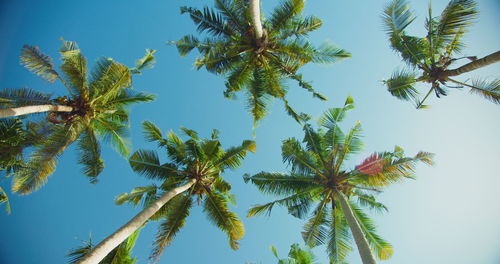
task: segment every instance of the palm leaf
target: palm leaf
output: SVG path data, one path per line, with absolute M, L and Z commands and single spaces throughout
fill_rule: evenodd
M 2 108 L 17 107 L 33 105 L 50 104 L 52 103 L 51 98 L 50 100 L 51 95 L 36 91 L 28 88 L 7 89 L 9 88 L 0 90 L 0 105 Z
M 255 141 L 249 140 L 244 140 L 241 146 L 237 147 L 232 147 L 225 151 L 225 152 L 220 158 L 220 159 L 215 162 L 214 167 L 231 168 L 236 168 L 240 166 L 242 161 L 246 156 L 246 152 L 250 152 L 254 153 L 256 150 L 256 145 Z
M 495 79 L 491 81 L 481 80 L 475 80 L 473 81 L 471 86 L 467 86 L 471 88 L 470 92 L 476 94 L 477 94 L 490 101 L 496 104 L 500 104 L 500 79 Z
M 247 216 L 248 217 L 265 214 L 269 216 L 274 206 L 277 205 L 283 206 L 288 208 L 291 214 L 293 211 L 295 217 L 301 218 L 306 215 L 312 202 L 311 200 L 317 193 L 320 189 L 316 186 L 314 186 L 309 188 L 305 188 L 301 191 L 280 199 L 262 205 L 258 205 L 254 206 L 248 211 Z
M 11 209 L 9 199 L 6 193 L 0 185 L 0 204 L 6 203 L 6 210 L 9 215 L 11 213 Z
M 158 187 L 154 185 L 150 185 L 150 186 L 141 187 L 137 187 L 133 189 L 132 189 L 130 193 L 125 193 L 118 195 L 115 199 L 115 203 L 118 205 L 125 204 L 123 203 L 128 203 L 132 204 L 136 206 L 142 201 L 144 201 L 144 207 L 148 206 L 150 202 L 157 200 L 152 198 L 157 197 L 157 195 Z
M 216 36 L 219 35 L 231 35 L 231 30 L 226 24 L 221 14 L 215 12 L 207 7 L 203 8 L 203 12 L 197 9 L 188 7 L 180 7 L 181 14 L 188 13 L 193 22 L 198 25 L 197 29 L 200 33 L 206 31 Z
M 152 142 L 156 141 L 157 142 L 159 147 L 161 146 L 165 146 L 167 144 L 167 140 L 163 138 L 163 136 L 161 130 L 153 123 L 149 121 L 144 121 L 142 124 L 144 132 L 143 131 L 144 136 L 148 142 Z
M 324 244 L 327 238 L 328 234 L 328 230 L 326 226 L 324 226 L 328 224 L 327 220 L 327 216 L 329 212 L 327 206 L 328 202 L 328 198 L 323 198 L 316 208 L 312 216 L 304 226 L 304 230 L 302 233 L 302 237 L 304 241 L 308 246 L 313 247 Z
M 330 225 L 330 231 L 328 235 L 329 239 L 327 249 L 329 256 L 331 264 L 347 264 L 346 259 L 348 254 L 352 251 L 351 242 L 351 236 L 346 218 L 340 208 L 336 207 L 331 212 L 329 219 Z
M 289 195 L 301 191 L 305 189 L 309 189 L 317 184 L 316 179 L 312 177 L 307 175 L 295 174 L 271 173 L 267 172 L 261 172 L 249 177 L 248 175 L 244 176 L 245 182 L 251 181 L 260 191 L 267 194 L 279 195 Z
M 406 100 L 407 101 L 411 100 L 416 101 L 419 94 L 415 87 L 416 81 L 416 74 L 405 70 L 400 70 L 402 71 L 397 71 L 392 74 L 391 78 L 383 82 L 387 85 L 387 87 L 389 92 L 394 96 L 402 100 Z
M 97 183 L 97 177 L 102 171 L 104 167 L 103 161 L 101 157 L 101 152 L 99 143 L 95 135 L 93 130 L 87 127 L 82 132 L 82 136 L 79 138 L 78 143 L 79 150 L 80 152 L 79 163 L 84 165 L 83 173 L 90 178 L 91 183 Z
M 63 62 L 61 66 L 61 69 L 65 76 L 69 84 L 72 91 L 76 94 L 81 96 L 86 99 L 88 99 L 89 93 L 87 85 L 87 74 L 86 59 L 81 52 L 76 42 L 66 41 L 63 40 L 63 44 L 60 50 Z
M 189 211 L 192 205 L 192 198 L 188 195 L 178 195 L 179 199 L 174 199 L 169 202 L 169 210 L 167 214 L 166 219 L 161 223 L 154 242 L 154 247 L 152 252 L 150 258 L 154 263 L 158 263 L 159 259 L 165 248 L 165 247 L 169 246 L 181 228 L 185 225 L 186 219 L 189 215 Z
M 24 45 L 22 49 L 20 58 L 21 62 L 27 69 L 31 71 L 35 74 L 50 82 L 54 82 L 59 76 L 57 72 L 53 68 L 52 59 L 48 56 L 42 53 L 40 49 L 36 46 Z
M 275 8 L 271 15 L 269 20 L 273 31 L 278 31 L 286 26 L 290 23 L 292 19 L 300 14 L 304 8 L 304 0 L 285 0 L 276 8 Z
M 108 118 L 99 117 L 92 120 L 94 122 L 96 130 L 101 137 L 107 142 L 111 143 L 115 150 L 124 157 L 128 157 L 130 150 L 130 144 L 126 137 L 128 134 L 128 125 L 124 124 L 120 121 L 115 121 L 107 119 Z
M 153 54 L 157 51 L 155 50 L 146 49 L 146 53 L 145 56 L 136 61 L 136 65 L 134 68 L 130 69 L 132 74 L 141 74 L 143 70 L 152 68 L 156 62 L 156 59 Z
M 139 150 L 130 155 L 129 162 L 132 170 L 148 178 L 153 179 L 164 180 L 170 177 L 177 176 L 180 172 L 174 164 L 169 163 L 161 164 L 160 163 L 158 155 L 156 151 L 148 150 Z
M 209 219 L 212 222 L 220 229 L 225 232 L 228 236 L 230 245 L 232 249 L 238 249 L 239 245 L 238 241 L 244 236 L 245 230 L 243 224 L 237 215 L 229 210 L 227 204 L 228 200 L 223 195 L 213 192 L 207 190 L 207 194 L 204 203 L 204 211 L 206 212 Z
M 436 30 L 436 35 L 440 39 L 438 40 L 448 42 L 454 39 L 458 31 L 464 31 L 466 27 L 470 25 L 474 19 L 476 19 L 478 12 L 476 8 L 477 5 L 475 1 L 471 0 L 451 0 L 441 14 Z

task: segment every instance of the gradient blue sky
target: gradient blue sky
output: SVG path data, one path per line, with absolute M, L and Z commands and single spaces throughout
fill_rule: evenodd
M 390 50 L 379 16 L 388 1 L 353 1 L 309 0 L 304 14 L 313 14 L 323 19 L 325 25 L 310 37 L 316 44 L 329 40 L 350 51 L 354 57 L 333 65 L 307 65 L 302 71 L 306 80 L 313 80 L 314 87 L 331 98 L 327 103 L 318 101 L 292 83 L 288 100 L 298 109 L 316 117 L 328 108 L 340 106 L 348 95 L 353 95 L 357 108 L 349 114 L 344 124 L 348 128 L 360 119 L 364 128 L 366 151 L 351 161 L 351 167 L 374 151 L 391 150 L 395 144 L 402 146 L 410 156 L 421 150 L 437 153 L 435 167 L 418 166 L 418 180 L 392 186 L 378 198 L 390 208 L 389 213 L 374 216 L 380 233 L 395 246 L 393 259 L 380 263 L 431 264 L 500 263 L 500 217 L 499 202 L 500 118 L 499 107 L 465 91 L 452 91 L 449 96 L 439 99 L 431 98 L 431 109 L 416 111 L 411 104 L 393 99 L 380 82 L 402 64 L 398 56 Z M 91 64 L 100 56 L 107 56 L 131 66 L 142 55 L 145 48 L 157 49 L 157 66 L 134 79 L 136 89 L 159 95 L 155 102 L 136 106 L 131 117 L 131 136 L 134 149 L 156 147 L 143 141 L 140 122 L 150 119 L 165 131 L 185 126 L 208 136 L 212 128 L 220 129 L 223 144 L 230 146 L 252 138 L 251 119 L 244 108 L 243 100 L 228 101 L 222 97 L 223 79 L 192 67 L 195 55 L 180 58 L 175 48 L 165 43 L 195 32 L 195 27 L 188 17 L 179 14 L 179 7 L 184 5 L 195 6 L 212 5 L 211 0 L 135 1 L 130 0 L 78 1 L 48 0 L 44 1 L 2 0 L 0 4 L 0 88 L 28 86 L 46 92 L 65 93 L 61 85 L 48 84 L 20 66 L 18 56 L 23 44 L 36 45 L 58 62 L 59 37 L 77 41 Z M 91 234 L 95 242 L 99 241 L 136 214 L 139 208 L 114 205 L 113 197 L 150 182 L 131 172 L 127 162 L 108 146 L 102 146 L 106 167 L 97 185 L 90 185 L 76 163 L 76 153 L 71 146 L 61 158 L 56 172 L 45 187 L 32 195 L 20 197 L 11 194 L 12 212 L 10 216 L 0 213 L 0 264 L 64 263 L 66 253 Z M 247 233 L 238 252 L 229 248 L 225 235 L 208 222 L 199 208 L 194 208 L 186 225 L 162 257 L 160 263 L 276 263 L 268 245 L 275 245 L 283 257 L 292 243 L 301 242 L 300 232 L 303 222 L 290 216 L 282 208 L 276 208 L 271 217 L 244 218 L 250 205 L 268 201 L 272 198 L 261 195 L 254 187 L 243 182 L 241 175 L 262 171 L 286 171 L 280 156 L 281 140 L 290 137 L 303 137 L 300 128 L 283 112 L 281 103 L 276 102 L 257 130 L 258 152 L 248 157 L 240 169 L 225 173 L 237 197 L 237 205 L 234 209 L 245 221 Z M 466 37 L 465 55 L 484 56 L 500 48 L 500 3 L 495 0 L 480 0 L 479 4 L 480 18 Z M 134 252 L 140 263 L 146 263 L 157 224 L 151 223 L 141 233 Z M 419 18 L 409 30 L 422 34 L 428 1 L 409 1 Z M 500 63 L 475 72 L 473 76 L 494 77 L 500 73 Z M 322 246 L 313 250 L 324 264 L 328 262 Z M 279 1 L 263 0 L 264 11 L 268 13 Z M 447 1 L 433 0 L 435 14 L 442 10 Z M 350 257 L 351 263 L 361 263 L 356 251 Z M 2 187 L 11 186 L 7 180 L 1 180 Z

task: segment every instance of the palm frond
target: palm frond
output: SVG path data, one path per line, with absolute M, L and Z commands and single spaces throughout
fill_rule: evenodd
M 252 207 L 248 212 L 247 217 L 265 214 L 268 216 L 270 215 L 272 210 L 275 205 L 283 206 L 287 208 L 290 214 L 298 218 L 302 218 L 307 215 L 309 209 L 312 204 L 312 198 L 316 196 L 320 190 L 318 186 L 314 186 L 309 188 L 306 188 L 301 191 L 280 199 L 261 205 L 257 205 Z
M 128 136 L 128 124 L 124 124 L 120 121 L 116 121 L 98 117 L 99 118 L 92 119 L 96 126 L 95 128 L 99 136 L 103 138 L 105 142 L 109 142 L 115 149 L 120 154 L 124 157 L 128 157 L 130 150 L 130 143 L 126 137 Z
M 12 190 L 20 194 L 28 194 L 36 190 L 45 184 L 48 178 L 55 170 L 58 156 L 72 143 L 76 140 L 81 132 L 82 127 L 73 124 L 69 126 L 55 126 L 53 131 L 51 133 L 40 146 L 34 152 L 30 157 L 27 166 L 19 170 L 14 176 Z
M 436 34 L 440 41 L 448 42 L 454 39 L 458 31 L 464 31 L 467 26 L 471 25 L 474 19 L 476 19 L 478 11 L 476 10 L 477 4 L 474 0 L 451 0 L 441 14 L 436 30 Z
M 401 70 L 393 73 L 390 79 L 383 82 L 387 85 L 388 91 L 394 96 L 402 100 L 410 101 L 409 100 L 417 101 L 418 96 L 419 94 L 415 87 L 416 81 L 416 74 L 406 70 Z
M 231 248 L 235 250 L 239 248 L 238 240 L 242 239 L 244 235 L 245 231 L 243 224 L 239 218 L 236 214 L 230 211 L 227 205 L 228 201 L 223 195 L 213 192 L 208 191 L 204 202 L 204 206 L 203 210 L 207 213 L 209 220 L 214 223 L 217 227 L 223 231 L 228 235 L 229 241 Z
M 314 16 L 309 16 L 299 19 L 294 19 L 287 27 L 283 29 L 278 38 L 281 39 L 285 39 L 294 36 L 300 37 L 305 36 L 309 33 L 318 29 L 322 26 L 323 23 L 322 20 Z
M 490 101 L 496 104 L 500 104 L 500 79 L 495 79 L 491 81 L 484 80 L 480 80 L 476 79 L 477 80 L 473 80 L 472 85 L 467 87 L 471 88 L 470 92 L 476 94 L 477 94 Z
M 33 105 L 50 104 L 52 103 L 50 94 L 46 94 L 29 88 L 24 88 L 10 89 L 9 88 L 0 90 L 0 107 L 2 108 L 17 107 Z
M 168 163 L 160 164 L 159 158 L 157 152 L 152 150 L 139 150 L 130 155 L 129 162 L 132 170 L 148 178 L 153 179 L 164 180 L 170 177 L 174 177 L 182 173 L 178 169 L 174 164 Z
M 331 214 L 328 220 L 330 224 L 329 233 L 328 235 L 329 239 L 327 249 L 329 256 L 330 262 L 333 264 L 347 264 L 346 259 L 348 254 L 352 251 L 351 242 L 351 236 L 346 218 L 340 208 L 336 207 L 331 212 Z
M 198 25 L 197 30 L 201 33 L 205 31 L 216 36 L 221 35 L 231 35 L 232 32 L 225 22 L 221 14 L 218 13 L 207 7 L 206 7 L 201 11 L 197 9 L 189 7 L 180 7 L 181 14 L 188 13 L 193 22 Z
M 383 19 L 386 29 L 387 33 L 391 36 L 395 34 L 401 34 L 406 28 L 409 25 L 415 20 L 415 16 L 412 13 L 408 4 L 405 0 L 393 0 L 385 7 L 383 15 Z
M 194 36 L 190 35 L 186 35 L 179 40 L 178 41 L 170 42 L 170 44 L 175 44 L 178 51 L 181 56 L 185 56 L 186 55 L 195 48 L 197 48 L 200 44 L 199 39 Z
M 330 64 L 342 59 L 351 57 L 351 54 L 345 50 L 341 48 L 337 47 L 332 44 L 328 43 L 325 42 L 317 48 L 314 51 L 311 55 L 312 55 L 312 62 L 317 63 L 326 64 Z
M 89 89 L 92 100 L 91 103 L 99 102 L 104 104 L 111 99 L 115 98 L 123 88 L 129 87 L 132 81 L 130 69 L 126 66 L 116 62 L 109 58 L 100 58 L 97 62 L 91 75 Z
M 256 145 L 255 141 L 249 140 L 244 140 L 241 146 L 237 147 L 232 147 L 225 151 L 225 153 L 221 156 L 219 160 L 216 161 L 214 167 L 230 168 L 232 169 L 236 168 L 240 166 L 242 161 L 246 156 L 246 152 L 250 152 L 254 153 L 256 150 Z
M 393 253 L 393 249 L 391 244 L 381 238 L 376 232 L 376 228 L 372 220 L 359 208 L 351 202 L 349 202 L 353 212 L 371 248 L 376 254 L 377 257 L 382 260 L 386 260 L 390 258 Z
M 352 97 L 348 96 L 342 108 L 331 108 L 324 112 L 322 116 L 319 119 L 318 123 L 319 125 L 328 129 L 333 129 L 337 127 L 338 123 L 342 121 L 345 117 L 346 116 L 346 112 L 355 108 L 354 102 Z
M 246 24 L 245 17 L 246 5 L 243 9 L 242 7 L 244 1 L 240 0 L 235 1 L 233 0 L 215 0 L 215 6 L 220 12 L 227 22 L 227 24 L 233 31 L 243 33 L 248 25 Z
M 375 196 L 366 194 L 359 191 L 354 191 L 354 193 L 360 206 L 369 208 L 370 209 L 380 212 L 384 211 L 388 213 L 388 208 L 383 204 L 379 202 L 377 202 Z
M 144 121 L 142 124 L 144 132 L 143 132 L 145 139 L 149 142 L 154 142 L 156 141 L 159 147 L 167 145 L 167 140 L 163 138 L 163 136 L 161 130 L 153 123 L 149 121 Z
M 169 210 L 167 214 L 166 219 L 160 224 L 154 243 L 153 242 L 154 247 L 150 256 L 150 259 L 153 260 L 153 263 L 158 263 L 159 260 L 165 248 L 165 247 L 169 246 L 181 228 L 185 225 L 186 219 L 189 215 L 189 211 L 192 205 L 192 198 L 188 195 L 180 195 L 179 199 L 171 200 L 169 203 Z
M 88 99 L 89 95 L 87 79 L 87 63 L 86 59 L 83 55 L 75 42 L 67 41 L 63 40 L 63 44 L 60 50 L 61 55 L 63 63 L 60 67 L 65 76 L 68 81 L 64 83 L 70 85 L 70 89 L 76 94 L 81 96 L 86 99 Z
M 29 70 L 35 74 L 50 82 L 53 82 L 60 77 L 57 72 L 53 68 L 54 66 L 51 58 L 48 56 L 42 53 L 40 49 L 36 46 L 24 45 L 21 52 L 20 59 L 22 64 Z
M 282 154 L 283 162 L 291 165 L 291 169 L 293 173 L 301 174 L 305 175 L 309 175 L 313 173 L 324 176 L 322 171 L 317 165 L 318 162 L 316 157 L 302 147 L 299 141 L 294 138 L 283 140 L 282 145 Z
M 309 189 L 317 184 L 315 178 L 307 175 L 293 174 L 275 173 L 265 172 L 261 172 L 252 176 L 246 175 L 244 177 L 245 182 L 249 181 L 253 184 L 262 192 L 267 194 L 278 195 L 289 195 L 301 191 L 305 189 Z
M 90 178 L 90 183 L 97 183 L 97 177 L 102 171 L 104 167 L 104 163 L 101 157 L 101 152 L 99 143 L 95 135 L 93 130 L 87 127 L 83 130 L 81 135 L 78 141 L 78 147 L 80 152 L 79 156 L 79 163 L 84 165 L 83 173 Z
M 156 63 L 156 59 L 154 55 L 153 55 L 156 51 L 157 50 L 146 49 L 146 55 L 136 61 L 136 63 L 135 67 L 130 69 L 132 74 L 141 74 L 143 70 L 153 68 L 154 64 Z
M 272 31 L 278 31 L 291 23 L 293 18 L 294 18 L 300 14 L 304 8 L 304 0 L 284 0 L 279 6 L 275 8 L 271 14 L 269 21 L 271 25 Z
M 121 205 L 125 203 L 129 203 L 135 206 L 137 206 L 142 200 L 144 204 L 144 207 L 148 206 L 150 202 L 155 200 L 157 199 L 152 199 L 157 196 L 158 187 L 154 185 L 149 185 L 151 186 L 137 187 L 133 189 L 132 189 L 130 193 L 125 193 L 121 194 L 116 197 L 115 198 L 115 202 L 117 205 Z
M 362 129 L 361 124 L 358 120 L 355 125 L 347 134 L 339 150 L 334 158 L 336 159 L 335 164 L 334 171 L 339 172 L 343 163 L 347 160 L 350 154 L 355 154 L 362 150 L 363 144 L 360 138 L 361 138 Z
M 314 211 L 312 216 L 307 222 L 304 226 L 304 229 L 302 233 L 302 237 L 304 241 L 309 247 L 313 247 L 324 244 L 327 238 L 328 234 L 327 224 L 328 224 L 327 216 L 329 212 L 327 205 L 328 205 L 328 200 L 325 196 L 318 205 Z

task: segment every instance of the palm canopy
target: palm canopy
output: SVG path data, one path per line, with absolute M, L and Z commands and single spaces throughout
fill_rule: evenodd
M 136 231 L 117 247 L 114 249 L 101 261 L 97 264 L 135 264 L 138 258 L 132 257 L 132 251 L 134 247 L 140 232 L 140 230 L 136 230 Z M 93 248 L 92 240 L 90 239 L 87 243 L 85 240 L 83 245 L 72 250 L 68 253 L 69 263 L 74 264 L 78 262 L 82 258 Z
M 11 109 L 19 107 L 45 105 L 63 106 L 71 110 L 63 112 L 54 111 L 47 114 L 47 120 L 52 124 L 48 129 L 47 135 L 30 156 L 27 166 L 17 171 L 13 179 L 13 191 L 24 195 L 36 190 L 46 183 L 48 176 L 54 172 L 58 157 L 68 146 L 77 141 L 80 154 L 79 162 L 83 165 L 83 173 L 91 178 L 91 182 L 95 183 L 104 166 L 103 162 L 100 156 L 100 146 L 99 139 L 109 142 L 116 148 L 121 155 L 128 156 L 129 148 L 126 137 L 128 129 L 128 106 L 135 103 L 151 101 L 155 98 L 151 95 L 131 90 L 132 73 L 139 73 L 143 69 L 151 67 L 154 60 L 153 51 L 147 51 L 146 56 L 138 61 L 136 67 L 131 69 L 124 65 L 114 61 L 110 58 L 99 58 L 91 74 L 87 72 L 86 60 L 75 42 L 64 41 L 60 51 L 62 62 L 60 67 L 62 74 L 58 73 L 54 68 L 51 58 L 43 54 L 38 47 L 24 45 L 22 51 L 21 60 L 25 67 L 37 75 L 50 82 L 60 80 L 68 91 L 68 95 L 54 98 L 50 95 L 27 88 L 15 89 L 5 89 L 0 91 L 0 108 Z
M 261 172 L 251 176 L 246 175 L 245 180 L 253 183 L 263 193 L 279 196 L 278 200 L 262 205 L 255 206 L 248 212 L 249 216 L 271 213 L 272 208 L 276 205 L 285 206 L 294 217 L 304 218 L 309 217 L 302 233 L 304 241 L 311 247 L 326 244 L 331 263 L 345 263 L 346 256 L 351 250 L 351 236 L 344 209 L 338 204 L 341 196 L 346 197 L 362 230 L 372 249 L 380 259 L 388 259 L 392 253 L 392 247 L 376 233 L 375 225 L 361 207 L 378 210 L 386 210 L 385 206 L 376 200 L 374 193 L 380 192 L 383 187 L 413 177 L 415 165 L 420 161 L 431 165 L 432 154 L 420 151 L 415 157 L 405 157 L 402 149 L 398 146 L 391 152 L 374 153 L 359 165 L 353 168 L 347 168 L 346 161 L 362 149 L 361 134 L 361 126 L 359 121 L 345 134 L 338 125 L 344 119 L 346 112 L 354 108 L 353 100 L 349 97 L 342 108 L 332 108 L 326 111 L 319 121 L 320 128 L 316 130 L 309 124 L 302 126 L 305 134 L 302 143 L 294 138 L 284 140 L 282 146 L 282 160 L 292 168 L 288 173 Z M 312 205 L 316 208 L 310 213 Z
M 496 104 L 500 103 L 500 79 L 486 80 L 474 80 L 468 83 L 456 80 L 451 77 L 500 61 L 500 50 L 481 59 L 474 56 L 458 57 L 465 46 L 462 39 L 468 28 L 475 20 L 478 13 L 475 0 L 451 0 L 439 16 L 433 16 L 431 4 L 429 6 L 428 15 L 425 25 L 427 36 L 419 37 L 408 35 L 406 29 L 414 21 L 415 17 L 408 4 L 405 0 L 394 0 L 384 9 L 383 19 L 392 48 L 399 53 L 408 67 L 394 72 L 388 80 L 384 81 L 392 95 L 403 100 L 413 101 L 417 108 L 426 108 L 424 102 L 433 91 L 437 97 L 447 94 L 447 88 L 458 88 L 469 87 L 471 92 L 480 95 Z M 417 82 L 430 83 L 431 88 L 422 99 L 416 87 Z M 454 63 L 461 59 L 466 59 L 473 61 L 455 69 L 451 69 Z
M 201 139 L 195 131 L 184 128 L 180 129 L 189 138 L 184 141 L 173 132 L 169 132 L 164 138 L 160 129 L 150 122 L 146 121 L 143 124 L 146 140 L 156 142 L 160 148 L 166 149 L 170 162 L 161 163 L 157 152 L 152 150 L 138 150 L 129 159 L 132 169 L 147 178 L 160 181 L 160 185 L 152 185 L 135 188 L 129 193 L 119 195 L 116 199 L 116 204 L 130 203 L 137 205 L 143 201 L 143 206 L 146 207 L 170 190 L 194 180 L 195 182 L 187 191 L 176 196 L 163 206 L 150 220 L 161 221 L 154 244 L 151 259 L 158 260 L 166 246 L 170 244 L 184 224 L 195 201 L 199 204 L 203 202 L 203 209 L 209 220 L 228 235 L 231 248 L 238 249 L 238 241 L 244 236 L 244 227 L 238 216 L 229 210 L 228 203 L 233 201 L 233 197 L 230 193 L 231 185 L 222 178 L 222 173 L 227 169 L 234 169 L 239 167 L 247 152 L 254 152 L 256 147 L 254 141 L 246 140 L 240 146 L 223 149 L 218 137 L 219 132 L 214 130 L 210 139 Z
M 290 79 L 296 80 L 301 87 L 311 92 L 313 96 L 326 101 L 326 97 L 316 92 L 311 85 L 302 79 L 302 75 L 297 72 L 301 66 L 310 62 L 317 63 L 332 63 L 340 59 L 350 57 L 349 53 L 344 50 L 327 43 L 315 48 L 306 38 L 309 33 L 321 27 L 322 22 L 319 18 L 312 16 L 303 17 L 304 0 L 284 0 L 271 14 L 268 20 L 263 21 L 263 37 L 257 39 L 252 22 L 248 1 L 240 0 L 215 0 L 215 10 L 207 7 L 202 10 L 188 7 L 182 7 L 180 12 L 189 14 L 200 34 L 205 33 L 203 39 L 189 34 L 174 43 L 182 56 L 186 55 L 196 47 L 201 55 L 196 59 L 195 66 L 199 69 L 204 67 L 210 72 L 224 76 L 226 80 L 226 89 L 223 94 L 227 97 L 233 97 L 236 92 L 245 91 L 247 99 L 247 106 L 255 122 L 266 116 L 268 103 L 272 97 L 281 99 L 285 105 L 287 112 L 296 119 L 301 118 L 288 104 L 286 98 L 287 88 L 284 81 Z

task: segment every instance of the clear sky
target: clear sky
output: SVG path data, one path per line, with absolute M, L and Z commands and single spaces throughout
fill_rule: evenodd
M 418 180 L 392 186 L 378 198 L 389 207 L 389 213 L 373 216 L 378 225 L 379 233 L 393 244 L 395 251 L 392 259 L 380 263 L 431 264 L 500 263 L 500 190 L 500 175 L 498 164 L 500 160 L 500 107 L 464 91 L 452 91 L 448 97 L 428 100 L 432 107 L 427 110 L 415 110 L 411 104 L 400 101 L 390 95 L 380 81 L 389 77 L 393 70 L 402 64 L 398 55 L 391 51 L 379 16 L 388 1 L 353 1 L 309 0 L 304 14 L 313 14 L 324 20 L 324 26 L 310 37 L 318 45 L 326 39 L 351 52 L 354 57 L 333 65 L 308 65 L 302 69 L 305 79 L 312 80 L 315 88 L 331 99 L 322 103 L 290 82 L 289 101 L 300 110 L 316 117 L 328 108 L 340 106 L 348 95 L 352 95 L 357 106 L 343 124 L 348 128 L 360 119 L 364 128 L 365 152 L 352 160 L 351 167 L 375 151 L 391 150 L 396 144 L 402 146 L 410 156 L 421 150 L 436 153 L 436 167 L 418 166 Z M 131 134 L 133 149 L 142 148 L 153 149 L 155 145 L 144 142 L 140 125 L 143 120 L 153 121 L 164 131 L 185 126 L 196 130 L 208 137 L 212 128 L 220 129 L 223 145 L 228 146 L 240 144 L 243 139 L 252 139 L 251 118 L 244 108 L 244 100 L 227 100 L 222 97 L 224 79 L 202 70 L 198 71 L 192 67 L 195 55 L 180 58 L 175 48 L 165 44 L 170 40 L 177 40 L 184 35 L 195 33 L 195 27 L 187 15 L 181 16 L 178 7 L 212 5 L 211 1 L 192 0 L 156 1 L 109 0 L 105 1 L 23 0 L 1 0 L 0 5 L 0 88 L 28 86 L 41 91 L 57 94 L 66 92 L 62 86 L 46 83 L 20 66 L 18 56 L 23 44 L 36 45 L 58 62 L 59 37 L 77 41 L 91 65 L 99 56 L 106 56 L 131 66 L 144 52 L 145 48 L 157 49 L 157 66 L 134 79 L 136 89 L 159 95 L 155 102 L 135 106 L 131 118 Z M 56 173 L 51 176 L 47 185 L 34 194 L 21 197 L 11 195 L 12 215 L 0 214 L 0 264 L 27 264 L 64 263 L 66 253 L 92 233 L 93 241 L 99 241 L 127 221 L 140 209 L 115 205 L 113 200 L 116 195 L 151 182 L 130 171 L 129 164 L 108 146 L 103 145 L 103 156 L 107 165 L 97 185 L 91 185 L 80 172 L 74 147 L 70 147 L 61 158 Z M 233 208 L 244 220 L 247 232 L 237 252 L 229 248 L 225 235 L 209 223 L 199 208 L 195 207 L 184 228 L 164 254 L 160 263 L 276 263 L 268 247 L 273 244 L 284 257 L 290 245 L 301 241 L 302 221 L 289 216 L 284 209 L 276 208 L 271 217 L 244 218 L 251 205 L 268 201 L 273 198 L 261 195 L 254 187 L 243 182 L 242 174 L 263 171 L 287 171 L 281 160 L 281 140 L 291 137 L 302 138 L 301 128 L 284 113 L 281 103 L 276 102 L 257 130 L 257 153 L 249 156 L 239 170 L 226 172 L 225 176 L 233 185 L 233 193 L 237 195 L 237 207 Z M 498 50 L 500 46 L 500 3 L 495 0 L 480 0 L 479 5 L 479 19 L 465 39 L 468 46 L 463 53 L 481 57 Z M 134 251 L 140 263 L 146 263 L 157 225 L 151 222 L 141 234 Z M 409 1 L 419 18 L 410 29 L 413 33 L 422 34 L 428 1 Z M 489 77 L 500 76 L 500 63 L 475 72 L 473 76 Z M 264 9 L 268 13 L 279 1 L 262 0 Z M 327 256 L 322 246 L 314 250 L 323 263 L 327 263 Z M 435 14 L 442 10 L 447 1 L 433 0 Z M 356 250 L 350 257 L 351 263 L 361 263 Z M 2 187 L 10 186 L 9 180 L 1 180 Z

